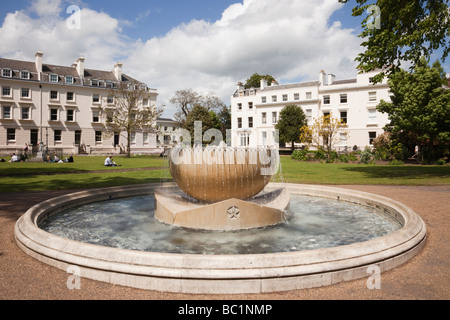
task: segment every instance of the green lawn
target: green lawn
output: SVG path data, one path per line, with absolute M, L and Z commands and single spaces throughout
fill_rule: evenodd
M 0 192 L 40 191 L 47 190 L 79 190 L 89 188 L 99 188 L 126 185 L 164 182 L 170 180 L 170 175 L 167 160 L 157 157 L 134 157 L 130 159 L 119 157 L 114 159 L 122 167 L 108 168 L 103 167 L 104 157 L 75 157 L 75 163 L 70 164 L 36 163 L 27 162 L 23 163 L 0 163 Z M 276 178 L 289 183 L 343 185 L 439 185 L 450 184 L 450 166 L 399 166 L 379 165 L 314 163 L 293 161 L 288 157 L 281 157 L 282 168 L 281 175 Z

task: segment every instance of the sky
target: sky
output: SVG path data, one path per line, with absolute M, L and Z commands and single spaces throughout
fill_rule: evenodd
M 177 108 L 169 102 L 177 90 L 192 89 L 204 95 L 214 93 L 228 105 L 239 81 L 243 82 L 255 73 L 272 75 L 280 84 L 318 80 L 320 70 L 335 74 L 337 79 L 355 78 L 357 72 L 355 58 L 364 48 L 360 47 L 361 17 L 351 17 L 354 0 L 344 5 L 334 0 L 164 0 L 17 0 L 1 2 L 0 10 L 0 57 L 32 61 L 37 51 L 44 51 L 44 63 L 70 66 L 80 57 L 86 57 L 86 68 L 111 71 L 117 61 L 121 61 L 125 73 L 159 91 L 158 106 L 165 106 L 164 117 L 172 117 Z M 448 60 L 444 67 L 450 72 Z M 70 8 L 80 8 L 78 13 Z

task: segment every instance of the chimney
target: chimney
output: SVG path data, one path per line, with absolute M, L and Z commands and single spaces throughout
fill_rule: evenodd
M 328 85 L 332 85 L 334 83 L 335 79 L 335 75 L 331 74 L 329 74 L 328 77 Z
M 84 77 L 84 67 L 85 59 L 84 57 L 80 57 L 77 61 L 76 63 L 77 67 L 77 71 L 80 77 Z
M 267 88 L 268 84 L 268 83 L 266 79 L 261 79 L 261 90 L 264 90 L 266 86 Z
M 42 59 L 43 57 L 43 52 L 39 51 L 38 51 L 35 56 L 35 62 L 36 68 L 38 75 L 38 79 L 41 80 L 41 74 L 43 71 Z
M 118 62 L 117 62 L 114 67 L 114 71 L 115 77 L 116 77 L 118 81 L 122 81 L 122 65 L 123 67 L 122 63 Z
M 327 85 L 326 74 L 324 70 L 321 70 L 319 77 L 319 80 L 320 84 L 324 86 L 325 85 Z
M 243 83 L 242 82 L 238 82 L 237 86 L 237 90 L 240 91 L 244 91 L 245 87 Z

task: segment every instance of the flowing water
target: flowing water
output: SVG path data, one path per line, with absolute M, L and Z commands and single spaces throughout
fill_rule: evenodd
M 288 211 L 289 220 L 277 226 L 251 230 L 228 232 L 190 230 L 162 224 L 154 218 L 154 196 L 143 196 L 93 203 L 58 213 L 43 222 L 39 228 L 55 235 L 80 242 L 115 248 L 142 251 L 187 254 L 223 255 L 277 253 L 308 250 L 341 246 L 361 242 L 388 235 L 400 229 L 402 225 L 382 210 L 336 200 L 297 195 L 291 195 L 291 202 Z

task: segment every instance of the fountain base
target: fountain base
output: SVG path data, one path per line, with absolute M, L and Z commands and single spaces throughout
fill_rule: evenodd
M 290 197 L 288 193 L 283 189 L 278 189 L 261 194 L 249 200 L 231 199 L 215 203 L 204 203 L 188 197 L 177 188 L 169 188 L 155 192 L 155 218 L 161 222 L 179 227 L 204 230 L 230 231 L 259 228 L 276 225 L 286 220 L 286 209 L 289 205 Z

